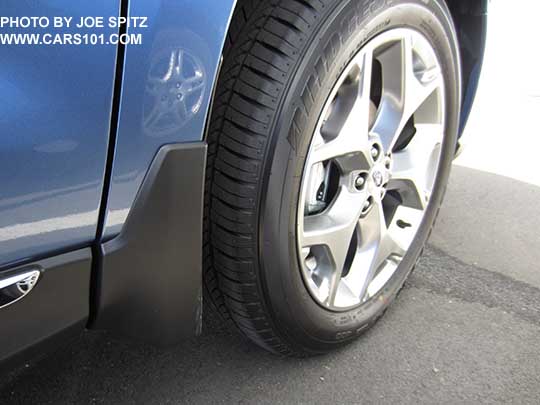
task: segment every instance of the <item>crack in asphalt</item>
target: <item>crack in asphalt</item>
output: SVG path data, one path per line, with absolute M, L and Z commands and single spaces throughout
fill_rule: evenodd
M 406 282 L 406 286 L 424 289 L 442 295 L 447 296 L 471 303 L 479 303 L 490 308 L 496 308 L 515 315 L 528 322 L 540 325 L 540 289 L 497 272 L 466 263 L 431 245 L 428 245 L 418 263 L 415 270 Z

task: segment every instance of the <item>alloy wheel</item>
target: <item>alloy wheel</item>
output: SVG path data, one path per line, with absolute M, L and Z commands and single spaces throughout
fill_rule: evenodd
M 313 298 L 325 308 L 337 311 L 348 310 L 365 302 L 382 289 L 396 271 L 417 233 L 429 202 L 439 164 L 444 131 L 445 97 L 441 68 L 434 49 L 423 35 L 413 29 L 399 28 L 380 34 L 367 43 L 349 63 L 336 83 L 322 112 L 309 148 L 302 179 L 297 225 L 297 240 L 303 278 Z

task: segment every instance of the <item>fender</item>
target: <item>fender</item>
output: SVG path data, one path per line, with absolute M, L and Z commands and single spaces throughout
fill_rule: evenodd
M 484 56 L 486 40 L 487 30 L 488 0 L 482 0 L 473 1 L 467 0 L 446 0 L 450 9 L 455 24 L 459 42 L 462 71 L 462 106 L 460 122 L 459 135 L 461 137 L 466 126 L 477 90 Z

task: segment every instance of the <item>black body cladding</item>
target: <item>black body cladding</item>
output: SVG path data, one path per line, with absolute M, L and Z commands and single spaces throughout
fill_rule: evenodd
M 206 144 L 202 143 L 164 145 L 156 155 L 120 235 L 102 246 L 98 269 L 94 312 L 91 327 L 107 329 L 113 333 L 162 345 L 175 344 L 182 338 L 192 336 L 200 330 L 202 311 L 201 269 L 202 251 L 202 201 L 206 152 Z
M 91 257 L 90 247 L 39 261 L 12 269 L 1 273 L 5 277 L 36 269 L 41 273 L 36 285 L 29 294 L 15 304 L 1 309 L 0 314 L 0 361 L 4 360 L 25 349 L 29 348 L 66 329 L 76 325 L 81 331 L 88 316 Z

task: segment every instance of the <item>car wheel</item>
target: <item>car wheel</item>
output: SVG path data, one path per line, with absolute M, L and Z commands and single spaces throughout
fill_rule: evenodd
M 209 148 L 205 208 L 205 294 L 221 314 L 258 345 L 277 353 L 295 355 L 323 353 L 346 344 L 372 325 L 393 301 L 418 258 L 433 225 L 442 200 L 456 146 L 460 101 L 460 75 L 456 36 L 447 7 L 442 0 L 347 1 L 299 0 L 291 1 L 239 1 L 228 36 L 208 134 Z

